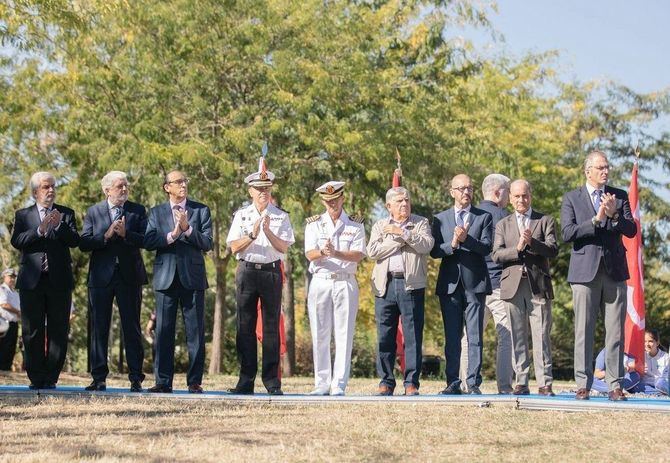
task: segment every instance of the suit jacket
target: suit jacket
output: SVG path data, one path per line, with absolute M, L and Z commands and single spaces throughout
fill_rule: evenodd
M 609 276 L 616 281 L 624 281 L 628 279 L 629 275 L 624 247 L 622 241 L 622 235 L 633 238 L 637 232 L 637 227 L 632 216 L 627 193 L 623 190 L 611 187 L 605 185 L 604 192 L 616 195 L 616 207 L 619 214 L 618 222 L 615 226 L 611 219 L 607 218 L 603 227 L 595 227 L 591 221 L 596 214 L 587 189 L 585 185 L 564 195 L 561 210 L 562 237 L 564 241 L 573 243 L 568 274 L 568 283 L 588 283 L 594 279 L 602 256 L 604 260 L 605 268 Z
M 189 237 L 183 233 L 174 243 L 168 244 L 166 235 L 174 229 L 174 220 L 169 201 L 155 207 L 150 210 L 147 228 L 144 238 L 144 246 L 148 251 L 156 250 L 156 257 L 154 263 L 153 288 L 157 290 L 167 290 L 171 285 L 177 270 L 182 286 L 187 289 L 196 290 L 205 290 L 208 286 L 205 268 L 204 253 L 212 249 L 212 239 L 211 216 L 209 208 L 203 204 L 187 199 L 185 208 L 188 214 L 188 221 L 193 230 Z
M 520 234 L 515 213 L 501 220 L 496 227 L 492 256 L 493 260 L 503 266 L 501 281 L 501 299 L 506 300 L 512 299 L 516 293 L 522 278 L 522 273 L 525 266 L 532 293 L 546 299 L 553 299 L 554 295 L 549 268 L 549 259 L 558 256 L 558 246 L 555 233 L 555 219 L 532 209 L 529 222 L 529 227 L 531 231 L 531 242 L 521 253 L 517 250 Z
M 405 281 L 405 290 L 412 290 L 425 288 L 427 280 L 427 256 L 433 245 L 434 241 L 431 235 L 428 220 L 420 216 L 411 214 L 407 226 L 409 233 L 407 241 L 401 238 L 383 234 L 383 228 L 390 223 L 390 218 L 381 219 L 373 226 L 367 248 L 368 257 L 375 262 L 372 277 L 372 287 L 375 295 L 381 297 L 385 296 L 390 256 L 400 250 L 404 265 Z
M 488 200 L 483 200 L 476 206 L 479 208 L 491 214 L 492 218 L 492 228 L 494 232 L 499 221 L 510 214 L 507 209 L 499 206 L 495 202 Z M 492 288 L 495 289 L 500 288 L 500 281 L 502 270 L 502 265 L 493 261 L 491 255 L 486 255 L 486 261 Z
M 111 219 L 107 200 L 106 199 L 88 208 L 84 221 L 79 248 L 85 252 L 92 252 L 89 265 L 88 282 L 88 287 L 107 287 L 114 274 L 115 264 L 118 260 L 120 276 L 125 283 L 131 285 L 142 285 L 148 282 L 145 268 L 140 250 L 143 245 L 144 235 L 147 225 L 147 216 L 144 206 L 129 201 L 125 202 L 122 208 L 122 214 L 126 222 L 126 237 L 122 238 L 116 235 L 105 243 L 104 235 L 111 224 Z
M 492 250 L 492 216 L 488 213 L 471 205 L 469 221 L 470 225 L 468 231 L 466 240 L 456 249 L 451 248 L 451 244 L 456 224 L 454 207 L 433 216 L 432 232 L 435 242 L 430 254 L 432 258 L 442 258 L 439 270 L 436 289 L 436 295 L 443 295 L 452 294 L 456 289 L 460 280 L 466 290 L 479 294 L 491 294 L 492 289 L 485 258 Z
M 15 215 L 14 227 L 10 243 L 21 252 L 20 267 L 16 287 L 20 289 L 35 289 L 41 277 L 42 255 L 46 252 L 49 268 L 49 279 L 54 287 L 71 290 L 75 287 L 72 270 L 72 261 L 69 248 L 77 247 L 80 238 L 77 232 L 74 211 L 62 205 L 54 204 L 53 208 L 62 213 L 61 224 L 46 237 L 39 237 L 37 230 L 41 222 L 37 205 L 18 210 Z

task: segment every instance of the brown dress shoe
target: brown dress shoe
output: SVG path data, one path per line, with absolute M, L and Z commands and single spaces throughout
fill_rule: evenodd
M 529 395 L 530 393 L 529 387 L 525 385 L 516 385 L 512 393 L 514 395 Z
M 419 391 L 417 387 L 416 386 L 412 384 L 413 385 L 406 386 L 405 389 L 405 394 L 403 395 L 410 396 L 414 396 L 419 395 Z
M 204 392 L 203 391 L 202 387 L 198 384 L 192 384 L 188 386 L 188 392 L 190 393 L 194 393 L 201 394 Z
M 382 396 L 392 396 L 394 392 L 394 389 L 387 385 L 380 385 L 378 388 L 377 394 L 375 395 Z
M 624 394 L 621 388 L 617 388 L 613 390 L 608 392 L 608 399 L 611 401 L 626 401 L 627 399 Z
M 584 388 L 579 388 L 576 393 L 575 395 L 575 399 L 578 400 L 589 400 L 590 396 L 590 392 L 588 389 Z
M 547 385 L 549 386 L 539 387 L 538 392 L 539 395 L 546 396 L 555 396 L 555 394 L 552 389 L 552 385 Z

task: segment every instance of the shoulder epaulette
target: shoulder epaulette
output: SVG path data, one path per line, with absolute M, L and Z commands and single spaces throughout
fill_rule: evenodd
M 307 224 L 317 221 L 320 217 L 320 215 L 315 215 L 310 217 L 309 217 L 305 219 Z
M 351 220 L 358 223 L 364 223 L 365 219 L 365 217 L 357 215 L 351 215 L 353 216 L 349 216 L 350 220 Z

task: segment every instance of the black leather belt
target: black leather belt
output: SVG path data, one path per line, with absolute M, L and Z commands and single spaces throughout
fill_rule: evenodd
M 264 270 L 279 269 L 280 265 L 280 261 L 279 260 L 272 262 L 263 264 L 259 263 L 248 262 L 240 259 L 240 265 L 244 266 L 245 268 L 249 268 L 257 270 Z
M 403 272 L 388 272 L 388 277 L 391 279 L 404 279 L 405 277 Z

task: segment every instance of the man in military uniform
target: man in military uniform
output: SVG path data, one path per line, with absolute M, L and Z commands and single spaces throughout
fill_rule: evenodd
M 365 232 L 362 218 L 347 215 L 343 210 L 345 182 L 330 181 L 316 189 L 326 209 L 325 213 L 308 218 L 305 233 L 305 254 L 310 262 L 309 271 L 312 275 L 307 301 L 313 345 L 313 352 L 315 379 L 315 388 L 311 395 L 344 395 L 350 372 L 353 337 L 358 306 L 359 291 L 355 275 L 357 265 L 365 256 Z M 330 341 L 333 334 L 335 342 L 335 358 L 331 369 Z
M 280 375 L 280 351 L 279 320 L 281 308 L 282 282 L 280 263 L 284 258 L 289 246 L 295 242 L 293 230 L 287 213 L 271 203 L 271 191 L 275 177 L 273 173 L 266 170 L 262 157 L 258 171 L 246 177 L 245 181 L 249 186 L 248 191 L 253 203 L 236 211 L 226 242 L 239 261 L 236 276 L 237 328 L 236 344 L 240 366 L 240 373 L 237 385 L 228 391 L 237 394 L 253 394 L 255 377 L 257 373 L 257 343 L 255 331 L 257 320 L 257 306 L 260 298 L 263 329 L 262 354 L 262 381 L 270 395 L 282 395 Z

